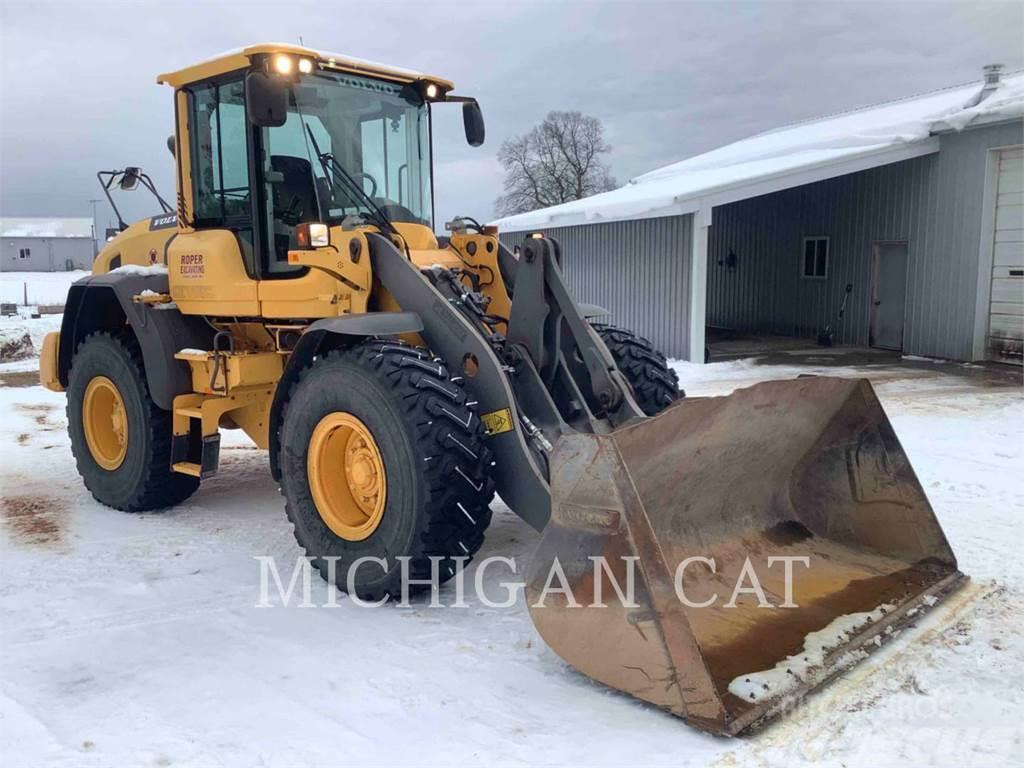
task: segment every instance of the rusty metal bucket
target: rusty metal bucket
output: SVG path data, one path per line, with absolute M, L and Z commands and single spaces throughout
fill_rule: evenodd
M 965 579 L 920 484 L 870 384 L 866 380 L 809 377 L 758 384 L 725 397 L 684 399 L 654 418 L 602 435 L 581 434 L 561 439 L 551 460 L 552 515 L 526 577 L 531 616 L 544 640 L 569 664 L 592 678 L 653 703 L 710 732 L 735 735 L 771 718 L 896 634 L 898 627 L 954 590 Z M 786 563 L 775 557 L 807 558 L 806 563 L 791 559 L 791 593 L 786 597 Z M 632 602 L 627 591 L 630 568 L 635 575 Z

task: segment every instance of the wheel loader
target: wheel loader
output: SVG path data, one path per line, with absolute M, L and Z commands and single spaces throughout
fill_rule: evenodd
M 540 635 L 569 665 L 599 681 L 656 705 L 711 733 L 734 735 L 765 722 L 884 642 L 965 579 L 895 433 L 868 382 L 818 376 L 762 383 L 725 397 L 685 398 L 664 355 L 630 331 L 596 321 L 605 311 L 575 302 L 562 275 L 559 243 L 535 232 L 512 254 L 493 228 L 461 216 L 434 235 L 431 111 L 460 103 L 468 144 L 481 145 L 485 132 L 480 106 L 442 78 L 297 46 L 262 44 L 228 53 L 157 78 L 174 90 L 176 199 L 158 214 L 120 229 L 97 256 L 92 274 L 71 286 L 61 329 L 44 340 L 40 374 L 43 386 L 65 392 L 72 451 L 87 489 L 103 504 L 132 513 L 181 503 L 218 469 L 221 430 L 241 429 L 267 454 L 298 543 L 321 573 L 361 600 L 399 595 L 404 557 L 411 579 L 445 581 L 479 551 L 495 493 L 542 537 L 525 574 L 527 604 Z M 153 184 L 137 167 L 100 176 L 106 190 Z M 622 280 L 629 280 L 640 248 L 621 255 Z M 633 594 L 611 588 L 633 575 Z

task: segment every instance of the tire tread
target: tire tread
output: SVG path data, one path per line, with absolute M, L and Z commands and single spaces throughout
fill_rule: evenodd
M 637 403 L 648 417 L 655 415 L 686 394 L 679 389 L 678 375 L 668 364 L 665 355 L 655 348 L 650 341 L 630 331 L 609 324 L 591 323 L 610 351 L 617 365 L 632 386 Z
M 343 362 L 369 373 L 392 392 L 420 449 L 428 458 L 424 461 L 428 492 L 424 529 L 420 531 L 413 551 L 404 553 L 410 556 L 409 571 L 412 579 L 428 578 L 431 571 L 430 557 L 473 557 L 483 544 L 485 531 L 491 520 L 490 502 L 494 494 L 494 483 L 490 475 L 493 454 L 485 445 L 483 425 L 460 382 L 452 380 L 444 362 L 424 349 L 395 341 L 374 340 L 333 350 L 318 358 L 301 373 L 293 386 L 283 410 L 282 420 L 286 420 L 292 396 L 316 370 L 318 365 Z M 300 511 L 286 495 L 286 512 L 294 528 Z M 327 579 L 327 564 L 314 552 L 307 552 L 323 577 Z M 379 593 L 360 593 L 360 598 L 372 600 L 395 595 L 394 591 L 386 588 Z M 440 568 L 441 583 L 453 575 L 442 560 Z

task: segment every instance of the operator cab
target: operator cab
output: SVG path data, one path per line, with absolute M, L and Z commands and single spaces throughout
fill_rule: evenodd
M 308 269 L 288 262 L 288 251 L 298 248 L 297 226 L 315 222 L 338 225 L 354 216 L 374 224 L 381 218 L 396 224 L 418 225 L 431 234 L 433 225 L 430 107 L 434 101 L 463 101 L 468 138 L 474 146 L 483 142 L 483 123 L 476 100 L 449 96 L 452 84 L 442 79 L 292 46 L 259 45 L 158 78 L 176 88 L 178 112 L 179 207 L 180 229 L 185 231 L 228 230 L 235 236 L 248 277 L 258 280 L 299 277 Z

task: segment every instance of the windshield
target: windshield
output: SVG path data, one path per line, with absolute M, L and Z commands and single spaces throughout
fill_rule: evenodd
M 432 226 L 429 119 L 428 110 L 414 88 L 345 74 L 320 73 L 303 77 L 291 90 L 287 120 L 283 126 L 267 129 L 266 144 L 274 196 L 275 218 L 288 223 L 289 185 L 307 189 L 311 176 L 315 183 L 319 220 L 337 222 L 349 215 L 372 215 L 365 201 L 351 191 L 349 176 L 391 220 Z

